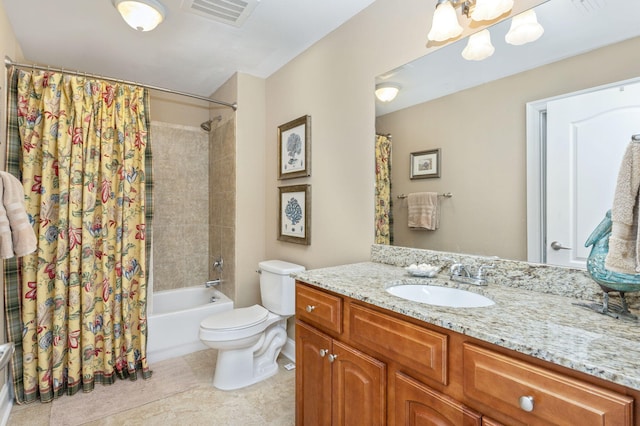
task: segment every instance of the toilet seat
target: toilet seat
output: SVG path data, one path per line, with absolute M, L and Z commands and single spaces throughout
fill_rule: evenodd
M 270 313 L 267 309 L 260 305 L 254 305 L 246 308 L 239 308 L 212 315 L 206 318 L 201 322 L 199 335 L 202 340 L 212 342 L 228 342 L 236 340 L 243 339 L 258 335 L 264 331 L 268 326 L 280 317 L 276 314 Z

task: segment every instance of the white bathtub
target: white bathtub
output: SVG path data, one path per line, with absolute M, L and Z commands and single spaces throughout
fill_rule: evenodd
M 211 314 L 233 309 L 233 301 L 217 290 L 210 288 L 206 288 L 202 286 L 156 292 L 150 305 L 151 313 L 148 318 L 147 360 L 152 363 L 198 351 L 207 348 L 199 339 L 199 325 L 202 320 Z M 211 302 L 213 295 L 217 300 Z

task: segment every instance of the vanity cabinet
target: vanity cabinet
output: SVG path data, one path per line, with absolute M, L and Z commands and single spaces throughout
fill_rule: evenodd
M 470 343 L 463 343 L 464 393 L 470 398 L 498 410 L 527 424 L 551 424 L 571 426 L 578 424 L 612 426 L 632 424 L 633 398 L 530 364 Z
M 638 392 L 521 354 L 360 301 L 326 291 L 298 281 L 296 285 L 296 425 L 464 425 L 573 425 L 634 426 L 634 398 L 638 397 Z
M 386 425 L 386 364 L 353 348 L 306 323 L 296 319 L 296 425 Z M 341 311 L 334 309 L 341 306 L 342 300 L 333 296 L 319 293 L 312 289 L 304 289 L 298 293 L 297 304 L 302 313 L 298 314 L 317 324 L 325 330 L 339 334 L 342 328 Z M 328 317 L 322 317 L 323 311 Z

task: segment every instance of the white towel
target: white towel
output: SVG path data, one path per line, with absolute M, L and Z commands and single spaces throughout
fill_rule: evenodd
M 623 157 L 618 176 L 611 213 L 612 225 L 612 231 L 609 241 L 609 251 L 605 259 L 605 268 L 614 272 L 633 274 L 640 273 L 640 237 L 638 223 L 639 218 L 640 162 L 640 143 L 631 142 L 627 148 Z
M 408 226 L 413 229 L 435 230 L 439 228 L 439 211 L 438 194 L 435 192 L 422 192 L 420 193 L 410 193 L 407 198 L 408 202 Z
M 14 256 L 20 257 L 34 252 L 37 248 L 37 238 L 26 213 L 23 187 L 21 182 L 15 177 L 9 173 L 0 171 L 2 207 L 0 209 L 0 257 L 4 259 L 10 258 Z

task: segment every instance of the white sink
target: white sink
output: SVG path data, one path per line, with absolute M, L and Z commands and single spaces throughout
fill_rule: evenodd
M 454 288 L 417 284 L 408 284 L 406 285 L 395 285 L 387 288 L 386 291 L 391 294 L 408 300 L 440 306 L 462 308 L 487 307 L 495 304 L 492 300 L 482 295 L 472 292 Z

